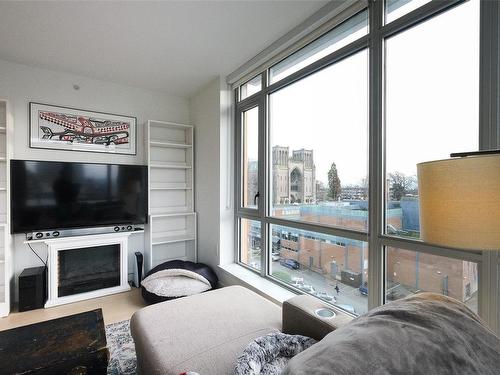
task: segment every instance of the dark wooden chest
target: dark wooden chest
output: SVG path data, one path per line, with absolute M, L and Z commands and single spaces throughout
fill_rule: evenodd
M 106 374 L 109 356 L 106 340 L 104 323 L 101 309 L 95 310 L 43 322 L 16 328 L 0 332 L 0 374 L 34 374 L 38 375 L 77 374 Z

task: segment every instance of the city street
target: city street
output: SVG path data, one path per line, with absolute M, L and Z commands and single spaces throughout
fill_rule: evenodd
M 305 284 L 312 285 L 317 292 L 325 292 L 329 295 L 334 296 L 337 300 L 336 304 L 352 306 L 354 308 L 355 314 L 359 315 L 368 311 L 368 299 L 360 293 L 358 289 L 341 283 L 340 281 L 336 282 L 326 278 L 319 274 L 308 269 L 303 269 L 293 270 L 282 265 L 278 261 L 274 261 L 271 266 L 272 268 L 272 273 L 277 271 L 288 274 L 291 278 L 298 277 L 303 278 L 303 283 Z M 338 295 L 334 288 L 337 284 L 340 290 Z
M 358 289 L 344 284 L 339 281 L 337 282 L 324 277 L 320 274 L 304 267 L 297 270 L 282 266 L 279 261 L 273 261 L 271 265 L 271 273 L 277 278 L 284 281 L 282 277 L 278 276 L 285 274 L 290 276 L 290 280 L 285 282 L 293 283 L 293 278 L 303 278 L 303 284 L 310 285 L 318 292 L 326 292 L 327 294 L 336 298 L 336 304 L 349 306 L 353 308 L 356 315 L 360 315 L 368 311 L 368 300 L 367 296 L 362 295 Z M 477 293 L 474 293 L 470 299 L 464 302 L 471 310 L 478 312 L 478 305 Z M 403 286 L 398 284 L 397 291 L 401 297 L 412 293 Z M 255 254 L 249 258 L 256 268 L 260 267 L 260 255 Z M 339 294 L 334 290 L 337 284 L 339 288 Z M 348 306 L 347 310 L 351 310 Z

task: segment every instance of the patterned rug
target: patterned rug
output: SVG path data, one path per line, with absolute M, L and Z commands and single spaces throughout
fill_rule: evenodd
M 129 320 L 126 320 L 105 326 L 107 343 L 110 353 L 110 359 L 107 372 L 108 375 L 132 375 L 136 374 L 136 354 L 133 340 L 130 334 Z

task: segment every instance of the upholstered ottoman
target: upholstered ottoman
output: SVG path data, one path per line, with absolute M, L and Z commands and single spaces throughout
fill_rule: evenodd
M 205 375 L 217 375 L 232 374 L 238 357 L 252 340 L 273 331 L 281 329 L 281 311 L 280 307 L 251 291 L 239 286 L 231 286 L 146 307 L 135 313 L 131 320 L 131 331 L 135 344 L 137 356 L 138 372 L 143 375 L 159 374 L 166 375 L 178 375 L 186 371 L 193 371 Z

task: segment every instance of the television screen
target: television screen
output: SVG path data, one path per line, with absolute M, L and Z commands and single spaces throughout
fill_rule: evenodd
M 21 233 L 40 230 L 93 227 L 121 224 L 142 224 L 147 222 L 147 167 L 138 165 L 101 164 L 39 161 L 11 160 L 11 233 Z

